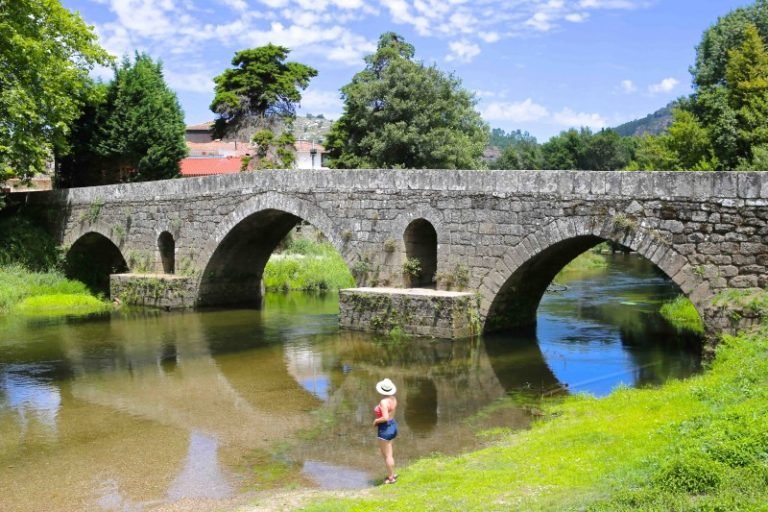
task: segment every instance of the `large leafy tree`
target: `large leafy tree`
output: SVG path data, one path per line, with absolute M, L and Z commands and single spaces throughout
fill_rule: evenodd
M 169 89 L 164 79 L 161 64 L 152 60 L 148 55 L 137 53 L 133 63 L 125 56 L 120 66 L 115 68 L 115 77 L 109 87 L 106 100 L 106 112 L 97 140 L 96 153 L 101 156 L 108 176 L 119 176 L 119 181 L 143 181 L 178 177 L 179 161 L 187 155 L 184 118 L 175 93 Z
M 327 135 L 326 146 L 330 153 L 330 166 L 341 168 L 392 167 L 415 168 L 477 168 L 482 166 L 481 157 L 488 140 L 488 128 L 474 108 L 475 102 L 473 95 L 461 87 L 461 81 L 436 69 L 413 61 L 414 47 L 392 32 L 380 36 L 377 52 L 367 57 L 365 69 L 355 75 L 350 83 L 341 89 L 345 111 Z
M 765 46 L 768 39 L 768 0 L 758 0 L 752 5 L 735 10 L 720 19 L 705 32 L 697 49 L 696 63 L 691 70 L 696 91 L 686 107 L 709 132 L 711 146 L 717 161 L 717 168 L 722 170 L 739 169 L 765 169 L 762 156 L 768 149 L 768 58 Z
M 0 0 L 0 126 L 0 180 L 12 176 L 26 177 L 44 170 L 53 152 L 66 149 L 69 126 L 80 114 L 80 109 L 93 89 L 88 74 L 95 64 L 108 64 L 109 56 L 98 44 L 91 27 L 86 25 L 80 16 L 65 9 L 58 0 Z
M 294 118 L 296 106 L 301 100 L 300 90 L 305 89 L 317 72 L 314 68 L 295 62 L 286 62 L 289 52 L 287 48 L 270 44 L 262 47 L 248 49 L 237 52 L 231 62 L 234 67 L 226 70 L 215 78 L 215 96 L 209 108 L 216 114 L 214 134 L 217 138 L 250 136 L 257 130 L 279 130 Z

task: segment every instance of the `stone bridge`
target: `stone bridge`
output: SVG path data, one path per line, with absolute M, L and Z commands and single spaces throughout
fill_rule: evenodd
M 151 272 L 185 276 L 188 306 L 216 306 L 258 304 L 262 296 L 261 278 L 265 264 L 282 238 L 303 219 L 321 231 L 342 256 L 361 286 L 403 286 L 403 262 L 409 257 L 419 257 L 424 271 L 415 286 L 459 287 L 479 293 L 480 318 L 485 331 L 534 324 L 539 300 L 558 271 L 580 253 L 606 240 L 619 244 L 651 260 L 691 299 L 711 330 L 738 328 L 711 306 L 713 296 L 726 289 L 763 288 L 768 282 L 768 173 L 508 171 L 384 170 L 324 171 L 275 171 L 41 192 L 28 195 L 28 203 L 47 212 L 49 221 L 73 261 L 104 278 L 115 272 Z

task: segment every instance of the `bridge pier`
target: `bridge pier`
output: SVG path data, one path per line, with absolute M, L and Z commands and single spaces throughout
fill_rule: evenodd
M 342 328 L 385 334 L 454 339 L 466 338 L 479 335 L 482 328 L 478 312 L 478 304 L 475 295 L 468 293 L 416 288 L 411 289 L 391 288 L 356 288 L 339 290 L 339 323 Z

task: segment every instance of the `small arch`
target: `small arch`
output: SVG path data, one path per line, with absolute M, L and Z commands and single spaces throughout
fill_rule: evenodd
M 163 231 L 158 238 L 158 246 L 163 272 L 167 274 L 175 274 L 175 241 L 173 235 L 167 231 Z
M 437 270 L 437 232 L 431 223 L 425 219 L 420 218 L 411 222 L 405 230 L 403 237 L 405 245 L 406 255 L 408 259 L 414 258 L 418 259 L 421 265 L 421 274 L 412 278 L 411 285 L 416 286 L 430 286 L 434 284 L 435 280 L 435 274 Z
M 76 279 L 84 283 L 94 292 L 109 295 L 110 285 L 109 275 L 128 272 L 128 265 L 118 247 L 108 238 L 100 233 L 91 231 L 81 235 L 72 245 L 65 256 L 65 275 L 69 278 Z

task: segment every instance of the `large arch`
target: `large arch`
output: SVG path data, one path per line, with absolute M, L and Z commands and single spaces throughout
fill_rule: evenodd
M 279 243 L 300 220 L 305 220 L 321 231 L 328 240 L 342 256 L 350 269 L 350 254 L 335 226 L 322 209 L 303 200 L 277 193 L 270 192 L 244 202 L 226 217 L 209 239 L 199 257 L 200 268 L 204 269 L 200 276 L 197 306 L 231 305 L 253 305 L 260 306 L 263 295 L 261 282 L 264 268 L 272 253 Z
M 541 298 L 554 277 L 566 264 L 585 251 L 604 241 L 609 241 L 628 248 L 647 258 L 669 277 L 694 304 L 703 319 L 704 304 L 711 296 L 709 283 L 698 274 L 685 257 L 673 249 L 670 243 L 654 230 L 637 225 L 627 226 L 612 218 L 596 217 L 582 217 L 555 220 L 541 230 L 528 236 L 508 252 L 492 271 L 481 282 L 480 290 L 481 296 L 480 310 L 485 332 L 535 325 L 537 311 Z
M 110 286 L 109 275 L 117 273 L 123 273 L 128 271 L 128 265 L 120 250 L 111 237 L 96 229 L 86 231 L 80 234 L 69 247 L 65 256 L 65 276 L 84 282 L 93 292 L 109 295 Z

